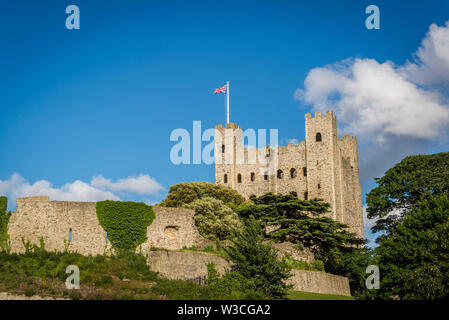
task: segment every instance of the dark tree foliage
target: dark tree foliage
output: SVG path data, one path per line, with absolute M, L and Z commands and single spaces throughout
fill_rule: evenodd
M 168 195 L 160 204 L 160 206 L 169 207 L 181 207 L 196 200 L 209 197 L 221 200 L 228 206 L 232 207 L 244 203 L 245 199 L 236 191 L 228 187 L 206 182 L 194 182 L 190 183 L 179 183 L 170 187 Z
M 152 207 L 143 203 L 130 202 L 112 201 L 109 200 L 96 203 L 97 216 L 100 224 L 107 233 L 108 239 L 111 243 L 113 248 L 120 250 L 131 251 L 135 251 L 139 245 L 146 241 L 147 237 L 146 235 L 147 227 L 152 223 L 155 218 L 155 214 Z
M 321 216 L 328 211 L 329 204 L 317 199 L 311 200 L 301 200 L 292 195 L 277 195 L 269 193 L 257 198 L 252 198 L 253 203 L 246 203 L 240 206 L 236 210 L 241 217 L 247 217 L 252 216 L 262 221 L 267 225 L 276 226 L 274 230 L 270 232 L 269 236 L 274 240 L 279 241 L 287 241 L 311 248 L 318 252 L 327 252 L 332 248 L 337 248 L 349 245 L 359 245 L 364 243 L 363 239 L 356 238 L 356 235 L 346 230 L 348 226 L 335 221 L 330 218 Z
M 254 217 L 262 222 L 267 226 L 273 226 L 273 230 L 267 235 L 274 241 L 288 241 L 296 244 L 300 247 L 307 247 L 314 252 L 315 258 L 324 262 L 325 271 L 331 273 L 345 276 L 350 278 L 351 291 L 353 295 L 360 295 L 364 293 L 364 287 L 365 269 L 370 258 L 368 251 L 359 246 L 366 242 L 347 230 L 347 225 L 337 222 L 330 218 L 321 216 L 329 210 L 329 204 L 317 199 L 309 200 L 300 200 L 292 195 L 281 195 L 267 194 L 260 197 L 255 197 L 251 199 L 253 203 L 245 203 L 236 209 L 241 217 Z
M 420 200 L 432 195 L 440 195 L 444 193 L 449 193 L 449 152 L 436 154 L 408 156 L 392 168 L 388 170 L 382 178 L 376 178 L 377 187 L 371 190 L 367 195 L 367 206 L 368 218 L 372 219 L 378 218 L 375 225 L 372 229 L 373 232 L 383 231 L 390 232 L 396 223 L 400 222 L 404 216 L 408 215 L 411 210 Z
M 266 296 L 276 299 L 285 297 L 287 290 L 291 288 L 291 285 L 287 285 L 285 281 L 291 276 L 291 270 L 286 261 L 278 257 L 276 249 L 270 243 L 264 243 L 264 232 L 262 227 L 257 220 L 251 218 L 246 220 L 245 226 L 242 232 L 236 233 L 236 238 L 232 241 L 232 245 L 224 248 L 231 260 L 235 263 L 234 267 L 234 271 L 240 273 L 244 278 L 252 280 L 256 288 Z
M 379 241 L 379 247 L 375 249 L 375 263 L 380 267 L 380 289 L 374 292 L 375 296 L 382 298 L 419 299 L 449 299 L 449 195 L 432 195 L 420 201 L 402 221 L 394 226 L 389 234 L 380 236 Z

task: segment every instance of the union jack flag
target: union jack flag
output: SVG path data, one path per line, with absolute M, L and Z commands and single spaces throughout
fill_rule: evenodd
M 222 93 L 226 92 L 226 85 L 221 87 L 220 87 L 216 89 L 215 89 L 213 93 L 216 94 L 218 93 Z

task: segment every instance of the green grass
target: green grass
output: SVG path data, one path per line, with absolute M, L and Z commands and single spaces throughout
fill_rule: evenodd
M 327 294 L 323 294 L 306 292 L 290 290 L 288 293 L 287 298 L 290 300 L 355 300 L 355 298 L 353 297 L 339 295 Z

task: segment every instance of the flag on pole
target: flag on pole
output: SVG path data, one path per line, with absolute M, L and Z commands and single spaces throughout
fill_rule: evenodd
M 226 92 L 226 88 L 227 86 L 225 85 L 221 87 L 220 87 L 216 89 L 215 89 L 213 93 L 215 94 L 219 93 L 223 93 Z

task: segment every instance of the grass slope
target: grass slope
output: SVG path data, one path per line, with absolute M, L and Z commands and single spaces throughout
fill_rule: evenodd
M 328 294 L 324 294 L 305 292 L 290 290 L 287 297 L 290 300 L 355 300 L 355 298 L 354 297 L 338 295 Z

